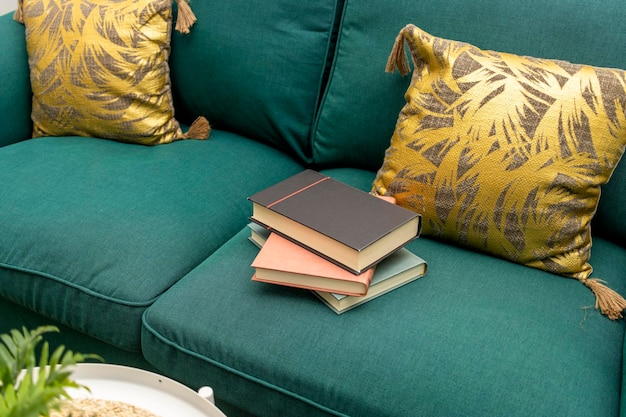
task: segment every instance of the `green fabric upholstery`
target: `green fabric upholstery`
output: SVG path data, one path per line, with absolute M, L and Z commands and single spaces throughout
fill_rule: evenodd
M 104 340 L 117 347 L 136 351 L 140 349 L 141 314 L 155 299 L 208 256 L 246 224 L 248 205 L 246 197 L 255 191 L 300 171 L 301 167 L 282 153 L 261 144 L 230 133 L 215 131 L 209 141 L 185 141 L 155 148 L 77 137 L 33 139 L 0 149 L 0 212 L 0 294 L 8 299 L 46 315 L 68 326 Z
M 619 412 L 621 364 L 616 358 L 621 356 L 624 322 L 612 322 L 593 309 L 593 295 L 570 279 L 545 279 L 547 273 L 425 239 L 417 240 L 408 246 L 430 262 L 427 276 L 338 317 L 308 291 L 252 282 L 250 263 L 257 252 L 245 229 L 153 304 L 144 315 L 143 349 L 148 360 L 158 368 L 194 386 L 213 384 L 217 397 L 249 405 L 248 411 L 260 416 L 315 416 L 319 415 L 364 416 L 506 416 L 519 415 L 572 416 L 614 416 Z M 600 261 L 599 273 L 611 277 L 626 267 L 626 250 L 605 240 L 597 240 L 598 253 L 614 262 Z
M 383 9 L 379 0 L 346 0 L 336 54 L 313 139 L 314 161 L 323 166 L 354 166 L 375 170 L 380 167 L 397 119 L 410 78 L 383 72 L 397 32 L 409 22 L 434 35 L 473 44 L 481 48 L 544 58 L 562 59 L 575 63 L 626 69 L 626 55 L 615 52 L 616 45 L 626 45 L 626 31 L 620 29 L 626 19 L 626 10 L 622 0 L 564 0 L 548 2 L 540 0 L 529 0 L 513 4 L 496 0 L 468 1 L 464 0 L 430 1 L 394 0 L 385 2 Z
M 24 35 L 24 26 L 12 20 L 12 13 L 0 16 L 0 49 L 5 56 L 0 61 L 0 73 L 2 77 L 2 98 L 0 102 L 0 125 L 2 129 L 0 133 L 0 147 L 32 137 L 32 125 L 30 117 L 31 111 L 31 102 L 29 72 Z
M 149 364 L 140 352 L 131 352 L 119 349 L 108 343 L 98 340 L 79 331 L 70 328 L 58 322 L 24 307 L 11 302 L 0 297 L 0 334 L 4 334 L 15 328 L 17 322 L 31 330 L 40 326 L 54 325 L 59 329 L 59 333 L 48 333 L 44 339 L 50 343 L 50 351 L 61 345 L 76 352 L 97 354 L 108 364 L 116 364 L 136 367 L 156 372 L 156 368 Z
M 193 11 L 200 18 L 188 35 L 173 34 L 170 64 L 177 117 L 188 124 L 195 115 L 204 115 L 214 127 L 235 132 L 276 146 L 295 154 L 302 160 L 310 159 L 309 141 L 311 128 L 323 82 L 338 2 L 334 0 L 321 0 L 313 2 L 294 2 L 290 0 L 271 0 L 251 2 L 243 0 L 199 1 L 193 3 Z

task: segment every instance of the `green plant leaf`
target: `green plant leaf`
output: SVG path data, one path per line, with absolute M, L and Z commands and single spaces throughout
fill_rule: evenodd
M 67 389 L 72 388 L 87 388 L 76 383 L 71 377 L 72 372 L 75 365 L 88 359 L 103 360 L 99 356 L 75 353 L 60 345 L 50 356 L 50 348 L 48 342 L 43 343 L 38 361 L 36 357 L 37 346 L 42 342 L 44 333 L 59 332 L 55 326 L 43 326 L 30 331 L 23 327 L 21 332 L 13 329 L 9 334 L 0 335 L 0 393 L 0 417 L 33 417 L 48 416 L 51 409 L 56 408 L 61 399 L 70 398 Z

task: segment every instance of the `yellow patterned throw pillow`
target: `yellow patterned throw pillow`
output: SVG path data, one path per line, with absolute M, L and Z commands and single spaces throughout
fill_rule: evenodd
M 598 307 L 612 319 L 620 318 L 626 303 L 623 298 L 590 276 L 592 268 L 589 262 L 591 246 L 590 224 L 599 200 L 601 185 L 607 182 L 623 154 L 626 143 L 626 75 L 624 71 L 482 50 L 469 44 L 435 37 L 409 24 L 398 35 L 386 69 L 391 72 L 397 69 L 404 75 L 411 71 L 404 47 L 408 45 L 414 68 L 411 83 L 383 164 L 373 184 L 373 193 L 395 197 L 400 205 L 421 213 L 423 217 L 422 234 L 456 242 L 522 264 L 580 280 L 595 292 Z
M 168 63 L 172 21 L 172 0 L 20 0 L 15 19 L 24 23 L 33 97 L 32 104 L 33 137 L 73 135 L 95 137 L 148 145 L 162 144 L 185 138 L 207 139 L 210 127 L 205 118 L 198 118 L 184 135 L 174 115 Z M 180 0 L 177 30 L 187 32 L 196 19 L 184 0 Z

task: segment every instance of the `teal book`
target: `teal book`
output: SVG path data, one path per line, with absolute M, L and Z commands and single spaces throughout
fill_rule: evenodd
M 269 236 L 271 232 L 266 228 L 254 222 L 251 222 L 247 225 L 251 232 L 248 239 L 258 247 L 261 248 Z
M 313 291 L 324 303 L 336 313 L 340 314 L 407 284 L 425 275 L 427 268 L 427 263 L 423 259 L 403 247 L 389 256 L 379 263 L 376 268 L 370 284 L 368 292 L 362 296 L 349 296 L 327 292 L 317 291 Z

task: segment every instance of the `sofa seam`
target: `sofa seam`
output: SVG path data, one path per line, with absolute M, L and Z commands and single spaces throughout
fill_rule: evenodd
M 59 284 L 79 291 L 89 296 L 100 299 L 104 301 L 114 302 L 117 304 L 128 307 L 150 307 L 158 298 L 158 297 L 142 302 L 136 302 L 124 300 L 104 295 L 80 285 L 69 282 L 55 275 L 32 269 L 9 264 L 4 262 L 0 262 L 0 268 L 26 273 L 41 277 L 50 279 Z
M 318 88 L 318 95 L 314 111 L 309 140 L 309 147 L 311 162 L 311 166 L 315 167 L 317 165 L 315 147 L 315 140 L 317 136 L 320 116 L 324 107 L 332 83 L 337 61 L 338 53 L 342 36 L 342 30 L 344 23 L 344 16 L 346 12 L 348 0 L 344 0 L 336 2 L 326 50 L 326 64 L 322 70 Z

